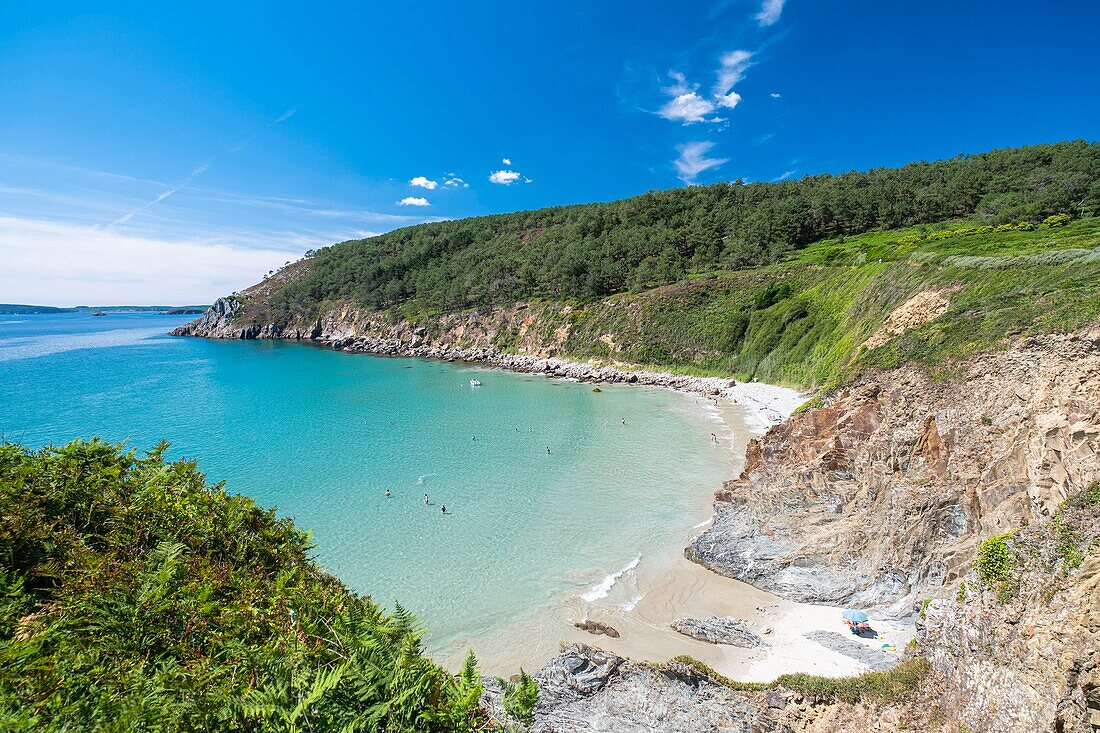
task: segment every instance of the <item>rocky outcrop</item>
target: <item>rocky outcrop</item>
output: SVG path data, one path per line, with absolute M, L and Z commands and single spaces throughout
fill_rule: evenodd
M 951 381 L 936 381 L 914 366 L 864 376 L 832 397 L 824 406 L 799 413 L 749 446 L 744 473 L 717 493 L 714 522 L 686 551 L 688 557 L 716 571 L 795 600 L 872 607 L 888 615 L 911 615 L 918 599 L 954 582 L 966 569 L 980 539 L 1048 518 L 1065 498 L 1100 478 L 1100 329 L 1084 333 L 1024 338 L 1003 352 L 977 357 Z
M 1017 533 L 1006 541 L 1011 560 L 1001 580 L 984 581 L 978 571 L 971 570 L 953 596 L 932 600 L 917 625 L 921 651 L 946 682 L 940 703 L 945 714 L 973 730 L 994 733 L 1053 730 L 1065 733 L 1090 733 L 1100 727 L 1100 489 L 1094 489 L 1091 504 L 1078 501 L 1060 512 L 1055 519 Z
M 713 644 L 723 644 L 749 648 L 753 648 L 766 645 L 763 639 L 746 628 L 743 621 L 732 616 L 718 617 L 712 617 L 706 619 L 682 618 L 674 620 L 670 625 L 676 632 Z
M 770 710 L 767 694 L 736 692 L 702 675 L 685 665 L 674 663 L 661 667 L 630 661 L 608 652 L 584 645 L 570 645 L 534 676 L 541 690 L 531 729 L 532 733 L 570 733 L 582 731 L 602 731 L 618 733 L 682 733 L 704 731 L 716 733 L 785 732 L 791 729 L 777 722 Z

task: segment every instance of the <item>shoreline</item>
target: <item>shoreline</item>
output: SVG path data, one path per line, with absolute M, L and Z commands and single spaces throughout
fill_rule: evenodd
M 547 660 L 555 655 L 558 643 L 585 643 L 628 657 L 661 663 L 680 655 L 694 656 L 730 678 L 765 683 L 785 673 L 801 672 L 831 676 L 850 676 L 869 670 L 865 662 L 820 642 L 823 633 L 844 631 L 838 607 L 798 603 L 718 573 L 685 557 L 681 552 L 654 559 L 622 569 L 613 569 L 614 580 L 599 598 L 586 599 L 584 593 L 570 599 L 558 610 L 559 638 L 542 640 L 550 648 Z M 621 384 L 659 387 L 737 407 L 748 439 L 736 449 L 743 461 L 748 441 L 787 419 L 810 395 L 786 387 L 756 382 L 743 382 L 727 377 L 704 377 L 638 368 L 627 364 L 584 363 L 555 357 L 503 353 L 487 348 L 467 348 L 364 337 L 292 338 L 277 338 L 350 353 L 437 360 L 592 384 Z M 766 641 L 764 646 L 749 648 L 703 642 L 674 631 L 668 624 L 682 617 L 728 616 L 743 619 L 746 627 Z M 911 625 L 874 618 L 875 627 L 884 633 L 882 640 L 851 639 L 873 654 L 886 639 L 900 651 L 916 631 Z M 593 634 L 572 625 L 581 619 L 608 623 L 622 635 L 617 638 Z M 466 639 L 453 649 L 440 650 L 447 662 L 459 663 L 473 637 Z M 707 517 L 684 538 L 685 546 L 715 519 L 712 500 Z M 625 602 L 620 596 L 628 580 L 636 587 L 644 581 L 644 593 Z M 482 659 L 505 673 L 514 666 L 506 654 L 494 659 Z M 505 649 L 511 641 L 506 634 L 491 639 Z
M 694 376 L 665 371 L 645 369 L 624 363 L 581 362 L 557 357 L 504 353 L 490 348 L 464 348 L 447 345 L 435 346 L 367 337 L 349 337 L 291 339 L 345 352 L 408 358 L 419 358 L 484 365 L 519 373 L 543 374 L 550 377 L 576 380 L 583 383 L 632 384 L 662 387 L 694 395 L 724 399 L 747 408 L 758 417 L 760 426 L 765 429 L 786 419 L 810 398 L 811 394 L 782 386 L 758 382 L 743 382 L 730 377 Z

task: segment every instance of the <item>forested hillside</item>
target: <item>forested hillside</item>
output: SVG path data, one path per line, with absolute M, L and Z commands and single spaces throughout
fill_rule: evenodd
M 654 192 L 622 201 L 553 208 L 414 226 L 367 239 L 341 243 L 316 252 L 303 275 L 280 287 L 269 302 L 279 310 L 299 316 L 314 316 L 323 302 L 343 299 L 380 309 L 402 304 L 406 313 L 431 312 L 509 303 L 522 299 L 587 299 L 674 282 L 692 273 L 774 263 L 818 240 L 966 218 L 990 225 L 1027 221 L 1037 224 L 1050 215 L 1090 216 L 1100 213 L 1100 144 L 1077 141 L 996 151 L 930 163 L 841 175 L 821 175 L 777 183 L 729 183 Z
M 162 445 L 144 457 L 98 440 L 32 452 L 17 445 L 0 444 L 0 731 L 466 731 L 475 729 L 481 682 L 471 659 L 458 677 L 450 675 L 421 655 L 420 632 L 413 617 L 402 609 L 389 616 L 368 598 L 355 595 L 311 561 L 309 535 L 243 496 L 228 495 L 220 486 L 208 486 L 193 462 L 164 462 Z

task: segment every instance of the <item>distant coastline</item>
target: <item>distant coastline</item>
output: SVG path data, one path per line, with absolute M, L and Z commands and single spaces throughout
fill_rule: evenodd
M 62 307 L 26 304 L 0 304 L 0 315 L 24 315 L 47 314 L 80 313 L 120 313 L 124 312 L 155 313 L 171 315 L 203 314 L 210 306 L 202 305 L 186 305 L 182 306 L 154 305 L 79 306 L 67 307 Z

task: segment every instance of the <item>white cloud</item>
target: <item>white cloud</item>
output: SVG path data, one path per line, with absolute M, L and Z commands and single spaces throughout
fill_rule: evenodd
M 685 184 L 694 184 L 699 174 L 707 170 L 719 167 L 728 161 L 728 159 L 710 158 L 706 155 L 712 149 L 715 143 L 707 141 L 698 141 L 679 145 L 675 148 L 681 155 L 673 162 L 679 177 Z
M 420 187 L 429 190 L 435 190 L 439 184 L 435 181 L 424 176 L 418 176 L 413 178 L 409 181 L 409 185 L 415 187 Z
M 13 217 L 0 217 L 0 288 L 6 301 L 50 305 L 167 304 L 176 305 L 204 303 L 257 282 L 264 273 L 298 257 L 310 244 L 295 253 L 273 247 L 249 248 L 232 244 L 135 236 L 93 226 Z
M 426 207 L 431 205 L 426 198 L 409 196 L 397 201 L 396 204 L 400 206 L 407 206 Z
M 774 92 L 769 95 L 773 99 L 777 99 L 781 98 L 781 94 L 779 93 Z
M 502 158 L 502 164 L 506 166 L 511 166 L 512 163 L 510 159 L 506 157 L 507 158 Z
M 675 83 L 662 90 L 672 98 L 657 111 L 661 117 L 674 121 L 679 121 L 686 125 L 700 122 L 709 121 L 707 117 L 715 112 L 716 106 L 714 102 L 701 96 L 697 93 L 698 85 L 688 85 L 683 74 L 676 72 L 669 72 Z
M 761 26 L 768 26 L 772 25 L 778 21 L 784 7 L 786 0 L 763 0 L 760 10 L 755 17 L 759 22 Z
M 468 188 L 469 184 L 462 179 L 452 174 L 448 174 L 451 176 L 444 181 L 444 185 L 450 187 L 459 187 Z
M 797 172 L 794 170 L 787 170 L 779 176 L 772 180 L 777 181 L 783 181 L 789 178 Z
M 489 181 L 492 183 L 502 185 L 511 185 L 521 178 L 521 174 L 515 171 L 502 169 L 492 172 L 489 176 Z
M 687 125 L 701 122 L 716 123 L 726 121 L 715 113 L 720 109 L 734 109 L 739 103 L 742 97 L 732 89 L 743 78 L 746 70 L 750 64 L 752 54 L 744 50 L 736 50 L 723 55 L 720 60 L 720 66 L 716 73 L 716 80 L 709 97 L 699 94 L 699 84 L 689 84 L 682 73 L 670 72 L 670 76 L 675 82 L 662 90 L 671 98 L 659 109 L 658 114 L 667 119 Z

